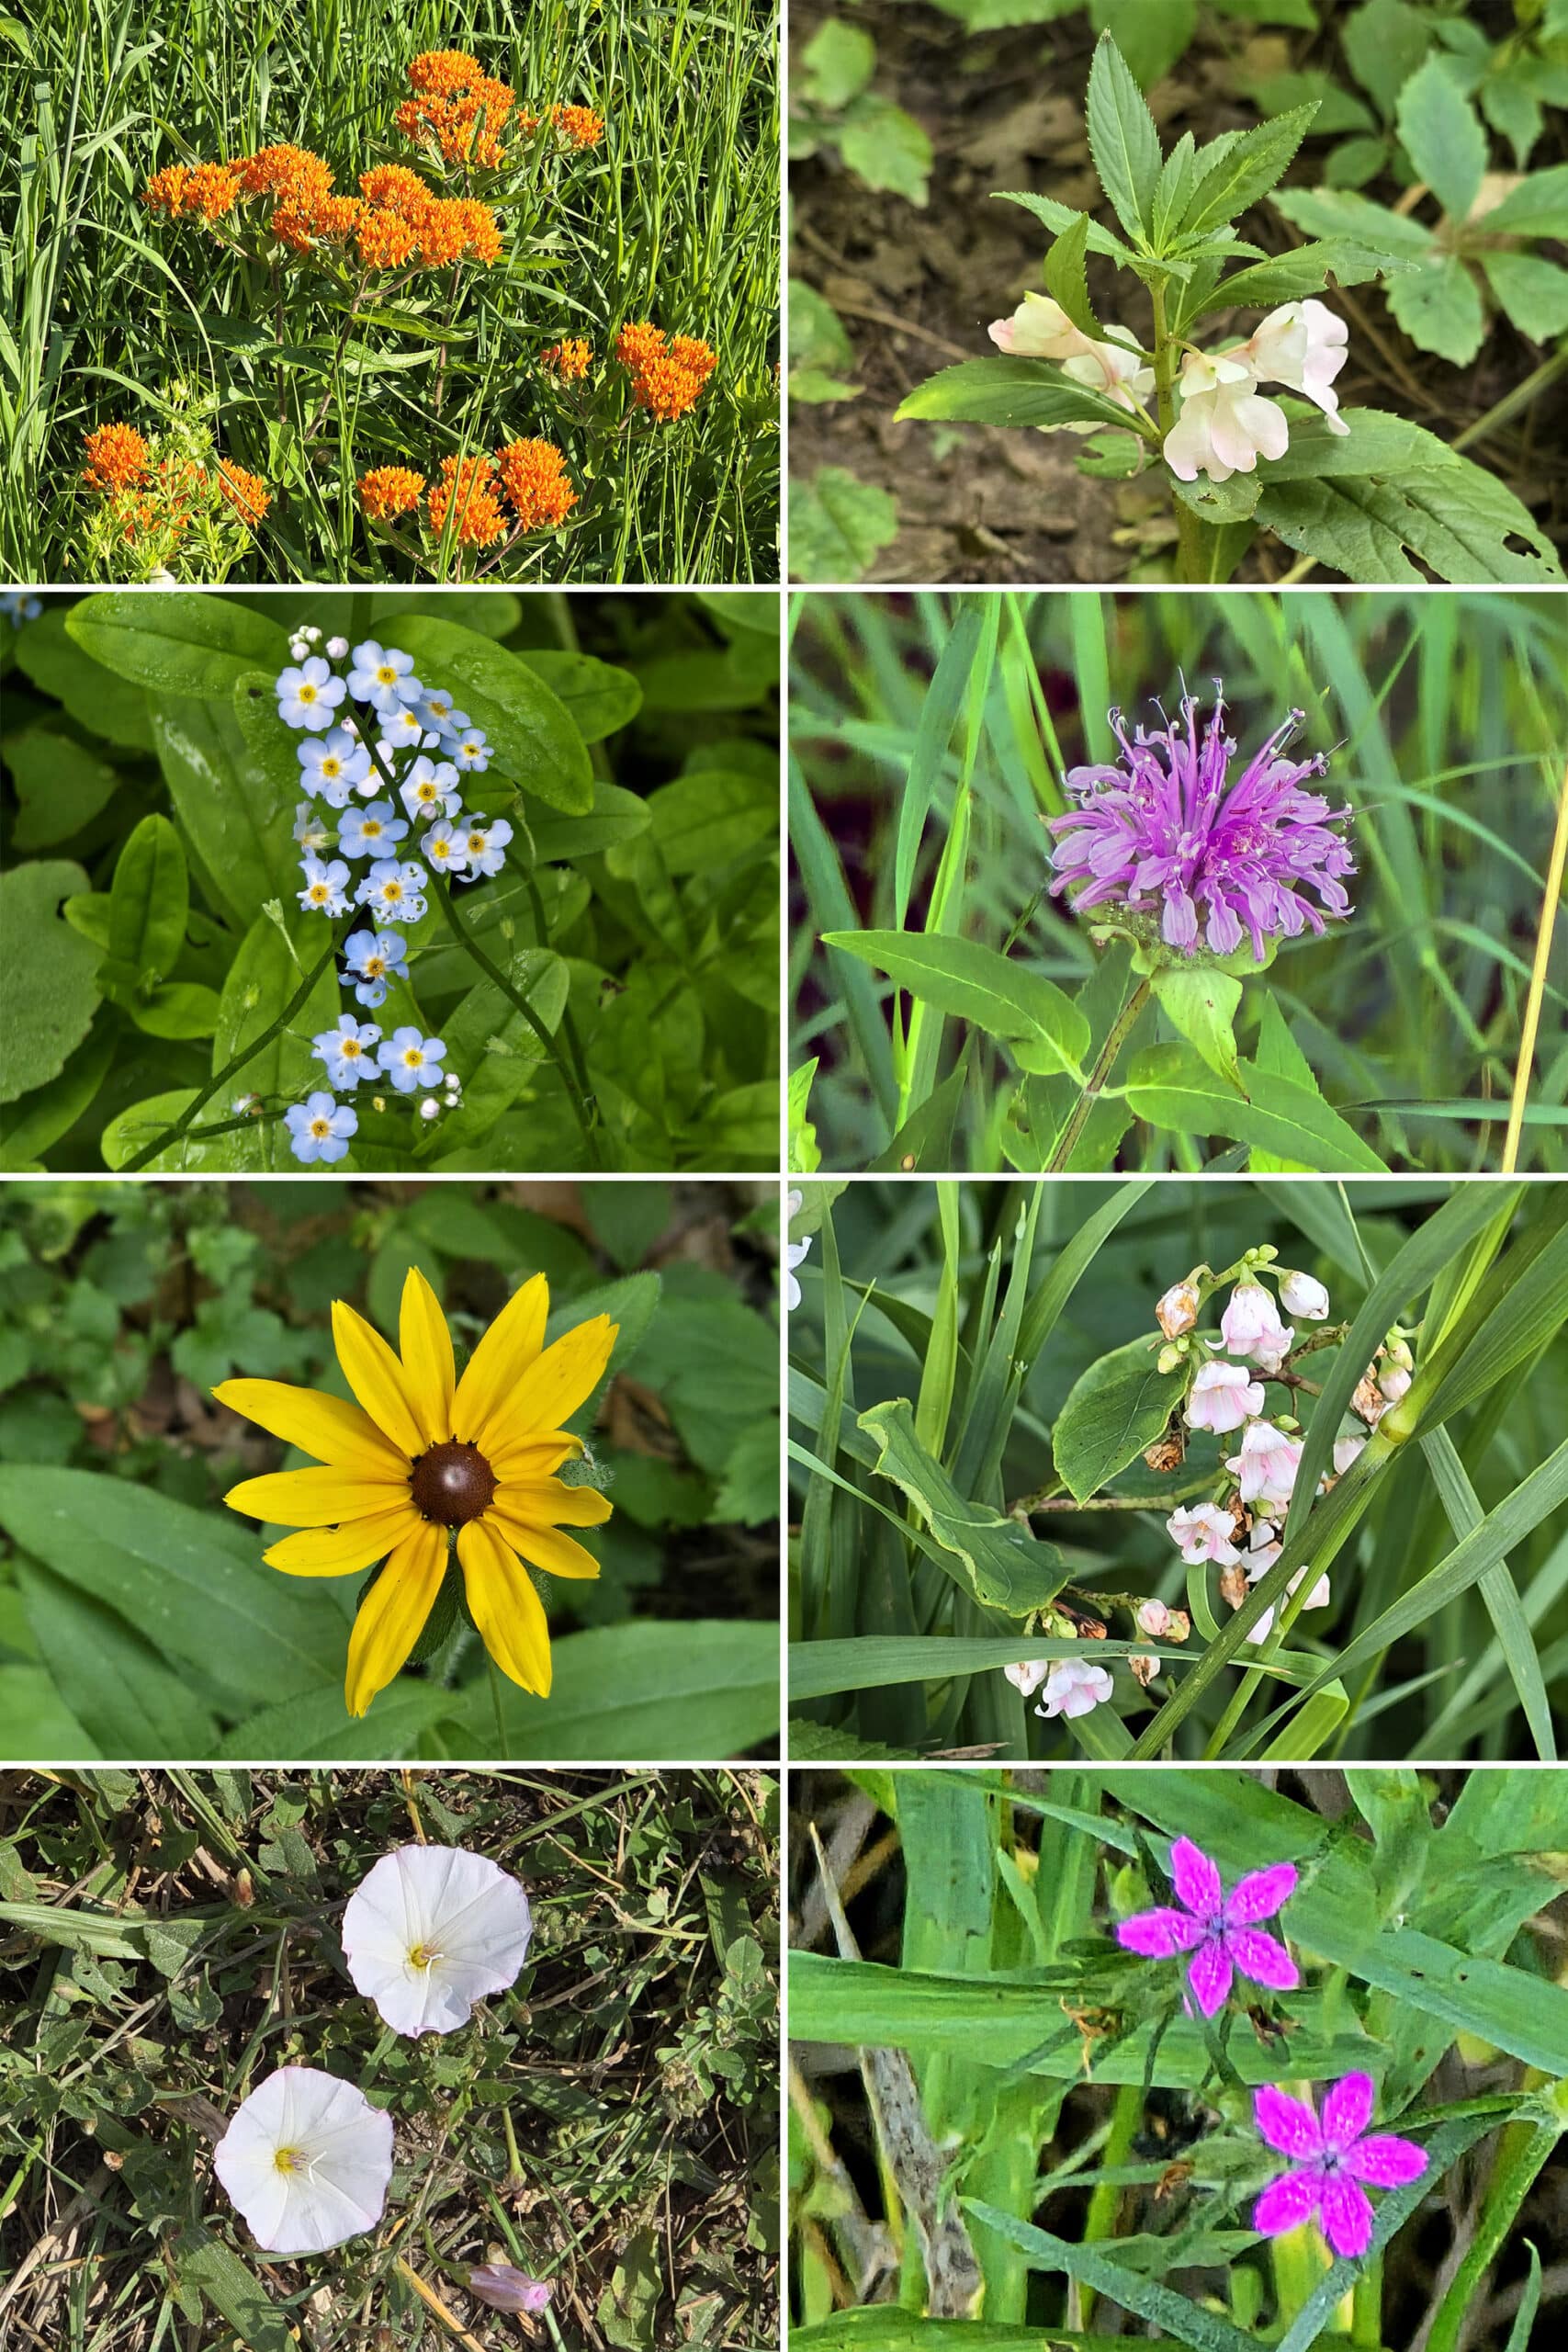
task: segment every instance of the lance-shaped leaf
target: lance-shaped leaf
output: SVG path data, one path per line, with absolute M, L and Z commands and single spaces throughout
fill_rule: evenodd
M 859 1416 L 859 1427 L 877 1448 L 875 1468 L 906 1494 L 943 1554 L 952 1557 L 948 1571 L 954 1582 L 984 1604 L 1021 1617 L 1049 1603 L 1065 1580 L 1067 1568 L 1054 1546 L 1037 1542 L 1023 1525 L 961 1495 L 943 1468 L 920 1442 L 915 1431 L 912 1408 L 908 1399 L 894 1399 Z
M 994 357 L 962 362 L 938 372 L 908 394 L 897 412 L 896 420 L 971 422 L 1002 426 L 1051 427 L 1077 422 L 1134 427 L 1134 420 L 1126 408 L 1077 382 L 1051 361 L 1000 354 Z

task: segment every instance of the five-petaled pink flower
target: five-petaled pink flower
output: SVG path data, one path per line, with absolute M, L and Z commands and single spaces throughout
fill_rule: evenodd
M 1273 1917 L 1294 1892 L 1298 1875 L 1294 1865 L 1285 1861 L 1241 1878 L 1226 1897 L 1218 1869 L 1190 1839 L 1178 1838 L 1171 1847 L 1171 1875 L 1181 1909 L 1161 1907 L 1134 1916 L 1117 1926 L 1117 1939 L 1124 1948 L 1146 1957 L 1167 1958 L 1190 1952 L 1187 1981 L 1201 2015 L 1212 2018 L 1226 2000 L 1235 1972 L 1275 1991 L 1292 1991 L 1300 1982 L 1297 1968 L 1285 1946 L 1258 1928 L 1256 1922 Z
M 1294 2160 L 1294 2165 L 1265 2189 L 1254 2209 L 1253 2227 L 1268 2235 L 1280 2234 L 1316 2217 L 1334 2254 L 1354 2260 L 1369 2251 L 1374 2222 L 1373 2209 L 1360 2183 L 1384 2190 L 1407 2186 L 1421 2177 L 1428 2162 L 1426 2152 L 1415 2143 L 1392 2134 L 1366 2134 L 1375 2098 L 1372 2077 L 1360 2072 L 1348 2075 L 1326 2090 L 1321 2114 L 1269 2085 L 1255 2092 L 1255 2118 L 1259 2132 L 1271 2147 Z

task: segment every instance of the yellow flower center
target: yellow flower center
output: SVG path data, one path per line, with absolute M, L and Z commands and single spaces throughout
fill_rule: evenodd
M 361 831 L 363 838 L 378 838 L 383 831 L 379 820 L 367 820 L 362 822 Z
M 290 2147 L 277 2150 L 275 2156 L 275 2167 L 280 2174 L 292 2175 L 309 2172 L 310 2160 L 305 2151 Z
M 297 697 L 300 702 L 310 703 L 317 700 L 317 688 L 309 682 L 304 682 L 299 686 Z
M 409 1963 L 416 1969 L 426 1970 L 444 1956 L 438 1949 L 417 1943 L 411 1950 L 408 1955 Z
M 358 1056 L 362 1049 L 358 1041 L 353 1038 L 343 1038 L 339 1051 L 344 1058 L 352 1058 Z
M 423 1048 L 417 1047 L 404 1050 L 403 1058 L 406 1065 L 412 1068 L 418 1068 L 422 1063 L 423 1058 Z
M 383 886 L 383 898 L 389 902 L 394 902 L 401 898 L 401 887 L 400 882 L 394 878 L 387 881 Z
M 481 832 L 471 832 L 468 837 L 468 850 L 473 854 L 480 854 L 485 850 L 488 836 Z
M 319 1117 L 310 1122 L 310 1133 L 312 1136 L 321 1139 L 329 1137 L 332 1132 L 329 1119 Z
M 398 673 L 390 664 L 383 664 L 378 668 L 377 674 L 378 682 L 384 684 L 395 684 Z
M 388 968 L 385 959 L 378 956 L 372 956 L 366 958 L 363 968 L 366 978 L 378 978 L 384 976 Z
M 321 883 L 317 883 L 310 886 L 310 895 L 315 903 L 322 903 L 327 898 L 329 894 L 326 885 Z
M 330 779 L 335 779 L 341 772 L 341 762 L 335 757 L 323 758 L 321 766 L 321 774 Z

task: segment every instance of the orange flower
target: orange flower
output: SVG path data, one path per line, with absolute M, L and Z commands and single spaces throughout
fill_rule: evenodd
M 214 221 L 231 209 L 238 197 L 240 187 L 240 173 L 235 165 L 222 164 L 200 164 L 191 171 L 185 193 L 185 210 L 199 212 L 208 222 Z
M 236 510 L 242 520 L 253 528 L 264 519 L 269 509 L 270 497 L 265 481 L 228 459 L 219 458 L 218 463 L 219 486 L 224 500 Z
M 460 204 L 438 199 L 429 203 L 416 226 L 421 260 L 432 267 L 455 265 L 463 259 L 469 241 Z
M 142 200 L 152 210 L 165 210 L 171 219 L 178 218 L 184 209 L 186 189 L 190 177 L 189 170 L 184 164 L 173 164 L 163 168 L 152 176 L 143 192 Z
M 412 62 L 408 70 L 409 82 L 416 91 L 448 96 L 459 95 L 484 75 L 478 61 L 467 53 L 454 51 L 422 53 Z
M 510 87 L 486 74 L 476 60 L 462 51 L 428 52 L 415 59 L 410 68 L 410 82 L 418 95 L 400 107 L 396 119 L 399 129 L 411 139 L 434 141 L 446 162 L 497 168 L 505 159 L 498 136 L 516 101 Z
M 567 381 L 580 380 L 585 377 L 592 362 L 592 350 L 588 341 L 578 338 L 568 338 L 547 348 L 540 354 L 540 364 L 549 372 Z
M 694 405 L 716 363 L 716 356 L 704 341 L 683 336 L 667 338 L 662 332 L 644 322 L 624 326 L 616 336 L 616 355 L 630 372 L 633 401 L 663 422 L 671 421 Z
M 361 192 L 367 202 L 394 213 L 415 223 L 434 200 L 429 187 L 412 172 L 399 164 L 383 164 L 372 168 L 360 175 Z
M 389 210 L 365 209 L 356 225 L 356 238 L 360 257 L 368 269 L 395 267 L 411 259 L 419 243 L 415 228 L 399 214 Z
M 131 490 L 146 479 L 151 454 L 147 443 L 135 429 L 120 424 L 109 424 L 88 432 L 85 437 L 85 452 L 87 461 L 82 479 L 92 492 L 107 496 Z
M 576 106 L 556 106 L 551 107 L 549 117 L 552 126 L 564 136 L 573 147 L 585 148 L 601 143 L 604 133 L 604 117 L 592 109 Z
M 490 458 L 483 457 L 459 459 L 449 456 L 442 459 L 442 481 L 429 492 L 429 513 L 432 528 L 443 533 L 449 511 L 456 509 L 455 532 L 459 544 L 487 548 L 505 534 L 506 525 L 502 510 L 489 485 L 495 470 Z
M 497 451 L 497 463 L 505 494 L 525 530 L 558 526 L 578 502 L 578 495 L 566 474 L 563 453 L 552 444 L 540 439 L 518 439 Z
M 404 467 L 389 466 L 372 469 L 359 479 L 358 488 L 365 513 L 372 519 L 383 520 L 416 511 L 427 478 Z
M 288 199 L 303 210 L 330 193 L 333 175 L 321 157 L 288 144 L 277 144 L 260 151 L 253 156 L 242 160 L 237 166 L 241 188 L 246 196 L 275 194 Z
M 490 207 L 471 199 L 459 199 L 450 208 L 459 220 L 468 254 L 479 263 L 488 265 L 498 259 L 501 252 L 501 233 L 493 212 Z

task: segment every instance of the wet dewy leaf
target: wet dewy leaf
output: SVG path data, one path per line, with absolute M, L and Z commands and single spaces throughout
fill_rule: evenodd
M 1134 1340 L 1100 1358 L 1085 1372 L 1070 1392 L 1052 1432 L 1055 1465 L 1075 1498 L 1081 1501 L 1100 1491 L 1162 1434 L 1187 1384 L 1183 1370 L 1162 1374 L 1157 1368 L 1158 1343 L 1151 1338 Z
M 153 741 L 145 691 L 141 686 L 117 677 L 73 639 L 67 628 L 70 607 L 52 603 L 20 634 L 17 647 L 17 664 L 39 690 L 58 696 L 67 713 L 83 727 L 114 743 L 135 749 L 152 750 Z
M 537 1074 L 544 1049 L 525 1018 L 490 978 L 481 977 L 443 1024 L 442 1035 L 448 1047 L 446 1065 L 464 1081 L 461 1103 L 418 1136 L 414 1150 L 421 1160 L 453 1159 L 477 1146 Z M 561 957 L 544 948 L 524 948 L 496 960 L 552 1035 L 558 1026 L 568 996 L 569 969 Z
M 289 943 L 270 918 L 258 915 L 240 945 L 223 988 L 213 1047 L 214 1074 L 271 1027 L 326 945 L 331 931 L 325 920 L 292 910 L 288 922 Z M 230 1115 L 230 1097 L 251 1092 L 287 1102 L 304 1098 L 313 1082 L 323 1082 L 323 1065 L 312 1057 L 310 1037 L 333 1026 L 339 1012 L 340 992 L 334 972 L 329 966 L 291 1023 L 236 1071 L 229 1090 L 215 1098 L 207 1115 L 215 1122 Z M 296 1167 L 286 1125 L 279 1120 L 257 1120 L 254 1125 L 216 1141 L 229 1145 L 235 1154 L 230 1166 L 286 1171 Z
M 877 1450 L 875 1468 L 908 1497 L 941 1550 L 954 1563 L 947 1572 L 976 1600 L 1018 1617 L 1044 1606 L 1061 1588 L 1068 1570 L 1054 1546 L 1037 1542 L 1024 1525 L 960 1494 L 942 1467 L 919 1441 L 908 1400 L 895 1399 L 858 1417 L 858 1426 Z
M 99 951 L 67 924 L 58 912 L 61 899 L 86 889 L 87 876 L 79 865 L 60 859 L 24 865 L 0 876 L 0 936 L 5 939 L 7 976 L 6 1019 L 0 1029 L 0 1102 L 9 1102 L 54 1079 L 86 1035 L 100 996 L 96 979 Z
M 630 672 L 581 652 L 526 648 L 515 657 L 544 682 L 558 697 L 577 726 L 585 743 L 603 741 L 630 723 L 642 707 L 642 685 Z
M 583 736 L 570 712 L 537 673 L 518 657 L 472 631 L 439 618 L 421 615 L 399 630 L 400 646 L 413 657 L 417 672 L 426 684 L 447 690 L 488 740 L 493 773 L 514 788 L 533 793 L 552 807 L 574 814 L 585 813 L 593 805 L 592 770 Z
M 218 594 L 170 592 L 152 594 L 111 592 L 96 594 L 73 607 L 66 623 L 70 635 L 102 664 L 119 676 L 164 695 L 225 698 L 243 673 L 259 666 L 275 675 L 289 663 L 288 640 L 285 628 L 250 607 Z
M 220 909 L 236 932 L 243 933 L 271 898 L 292 906 L 299 885 L 299 852 L 292 840 L 293 811 L 301 795 L 294 732 L 279 724 L 270 684 L 263 679 L 265 715 L 259 706 L 243 720 L 228 694 L 212 700 L 162 695 L 153 700 L 153 726 L 158 754 L 174 807 L 209 904 Z M 247 670 L 240 674 L 240 692 L 256 684 L 256 673 Z
M 166 819 L 154 814 L 143 818 L 131 832 L 116 864 L 108 911 L 108 955 L 137 976 L 170 974 L 183 948 L 189 900 L 186 858 L 177 835 Z

